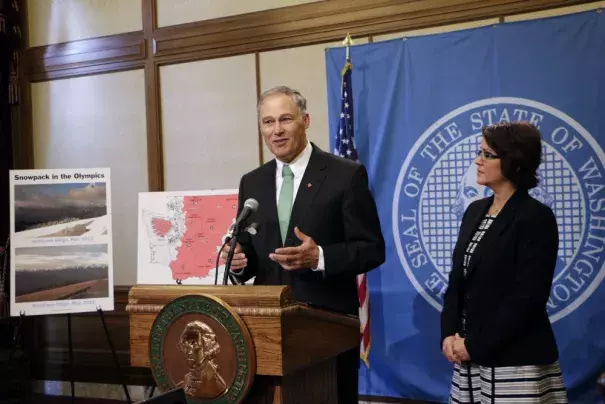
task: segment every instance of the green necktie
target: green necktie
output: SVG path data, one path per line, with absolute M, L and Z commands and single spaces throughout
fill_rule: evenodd
M 278 218 L 280 227 L 282 242 L 285 245 L 286 234 L 288 230 L 293 198 L 294 178 L 293 172 L 288 165 L 284 165 L 282 171 L 283 180 L 279 196 L 277 208 L 278 212 Z

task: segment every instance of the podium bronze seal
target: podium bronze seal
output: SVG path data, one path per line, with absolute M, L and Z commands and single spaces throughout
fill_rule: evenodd
M 237 313 L 220 299 L 207 295 L 187 295 L 175 299 L 163 307 L 157 316 L 151 328 L 149 342 L 149 354 L 151 370 L 157 385 L 163 392 L 182 387 L 186 393 L 189 404 L 238 404 L 244 399 L 252 383 L 256 368 L 254 347 L 248 329 Z

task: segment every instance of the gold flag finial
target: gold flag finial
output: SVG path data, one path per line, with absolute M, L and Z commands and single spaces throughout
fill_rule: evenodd
M 351 37 L 349 33 L 347 33 L 347 35 L 342 44 L 346 46 L 346 60 L 349 61 L 350 59 L 350 46 L 355 44 Z
M 347 35 L 345 39 L 343 40 L 342 44 L 347 46 L 354 45 L 354 42 L 351 37 L 349 33 L 347 33 Z

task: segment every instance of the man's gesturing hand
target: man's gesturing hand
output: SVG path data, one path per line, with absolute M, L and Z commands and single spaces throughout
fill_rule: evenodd
M 313 269 L 317 268 L 319 260 L 319 248 L 312 238 L 304 234 L 297 227 L 293 229 L 298 239 L 302 241 L 301 245 L 297 247 L 288 247 L 276 249 L 274 253 L 270 254 L 269 258 L 278 263 L 286 270 L 296 270 L 305 268 L 309 268 Z

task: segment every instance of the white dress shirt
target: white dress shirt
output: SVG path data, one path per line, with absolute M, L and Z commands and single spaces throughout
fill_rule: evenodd
M 292 171 L 294 176 L 293 189 L 293 201 L 295 201 L 298 190 L 312 153 L 312 147 L 311 143 L 307 141 L 307 145 L 304 149 L 292 162 L 288 164 Z M 277 164 L 276 171 L 276 203 L 279 203 L 279 195 L 283 181 L 282 170 L 284 165 L 287 164 L 275 158 Z M 318 245 L 319 251 L 319 256 L 318 267 L 313 269 L 314 271 L 325 270 L 325 266 L 322 247 Z

